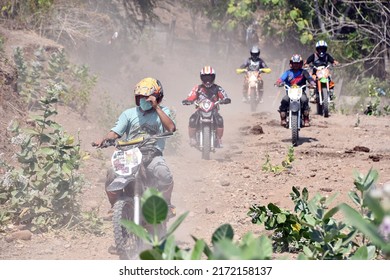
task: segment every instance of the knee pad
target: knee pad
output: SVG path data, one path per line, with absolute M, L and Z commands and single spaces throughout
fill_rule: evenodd
M 147 168 L 149 174 L 153 176 L 156 180 L 155 180 L 157 185 L 156 187 L 161 191 L 164 189 L 168 188 L 169 186 L 173 184 L 173 177 L 171 172 L 164 159 L 160 156 L 161 157 L 155 157 L 152 161 Z
M 198 116 L 194 114 L 190 117 L 189 122 L 189 127 L 194 128 L 196 128 L 198 121 Z
M 216 114 L 215 120 L 218 128 L 223 128 L 224 126 L 224 124 L 222 116 L 218 114 L 217 116 Z

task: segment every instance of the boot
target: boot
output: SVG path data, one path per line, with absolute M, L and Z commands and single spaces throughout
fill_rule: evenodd
M 303 126 L 305 127 L 309 127 L 310 125 L 309 116 L 309 112 L 307 109 L 305 112 L 304 110 L 303 119 L 304 122 Z
M 223 146 L 222 147 L 222 142 L 221 138 L 222 138 L 224 132 L 224 128 L 217 128 L 216 131 L 216 139 L 217 137 L 216 141 L 217 139 L 216 144 L 216 148 L 222 148 Z
M 171 197 L 173 189 L 173 181 L 170 185 L 165 187 L 164 190 L 161 191 L 166 202 L 167 202 L 168 206 L 168 216 L 167 214 L 168 219 L 172 218 L 176 216 L 176 208 L 171 202 Z
M 189 141 L 190 146 L 195 146 L 197 145 L 196 136 L 196 128 L 193 128 L 189 127 L 188 130 L 189 137 L 190 143 Z
M 287 125 L 286 116 L 287 116 L 286 112 L 282 111 L 280 113 L 281 122 L 281 126 L 285 127 Z

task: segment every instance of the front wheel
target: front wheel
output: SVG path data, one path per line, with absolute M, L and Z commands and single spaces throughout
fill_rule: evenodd
M 327 89 L 325 88 L 323 88 L 322 91 L 323 102 L 322 111 L 323 115 L 325 118 L 329 117 L 329 93 Z
M 211 145 L 211 130 L 210 126 L 206 125 L 207 126 L 203 126 L 203 144 L 202 155 L 202 159 L 208 160 L 210 159 Z
M 134 201 L 131 199 L 127 199 L 125 200 L 119 200 L 114 204 L 113 209 L 113 218 L 112 218 L 114 233 L 114 237 L 117 251 L 121 259 L 131 259 L 137 256 L 142 245 L 141 239 L 134 234 L 127 231 L 127 229 L 122 226 L 121 221 L 122 219 L 127 220 L 133 220 L 134 210 Z
M 250 91 L 250 102 L 251 112 L 255 112 L 257 107 L 257 101 L 258 103 L 256 96 L 256 88 L 251 88 Z
M 297 146 L 298 145 L 299 135 L 299 128 L 298 121 L 299 121 L 298 117 L 298 113 L 297 112 L 293 112 L 291 116 L 291 121 L 292 139 L 292 144 L 293 146 Z

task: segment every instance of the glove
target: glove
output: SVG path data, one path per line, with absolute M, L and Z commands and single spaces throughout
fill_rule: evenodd
M 182 103 L 182 105 L 190 105 L 193 103 L 191 101 L 187 100 L 183 100 Z
M 274 86 L 279 87 L 281 87 L 285 84 L 279 81 L 276 81 L 274 84 Z
M 222 100 L 221 103 L 224 104 L 230 104 L 231 103 L 231 99 L 230 98 L 226 98 Z

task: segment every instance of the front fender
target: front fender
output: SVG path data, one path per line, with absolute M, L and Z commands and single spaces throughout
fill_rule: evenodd
M 123 177 L 119 176 L 120 177 L 116 177 L 106 189 L 108 191 L 112 191 L 110 192 L 122 190 L 129 184 L 133 181 L 135 181 L 135 177 L 131 176 L 127 177 Z
M 290 102 L 290 110 L 293 112 L 298 112 L 300 109 L 300 102 L 294 101 L 292 102 Z

